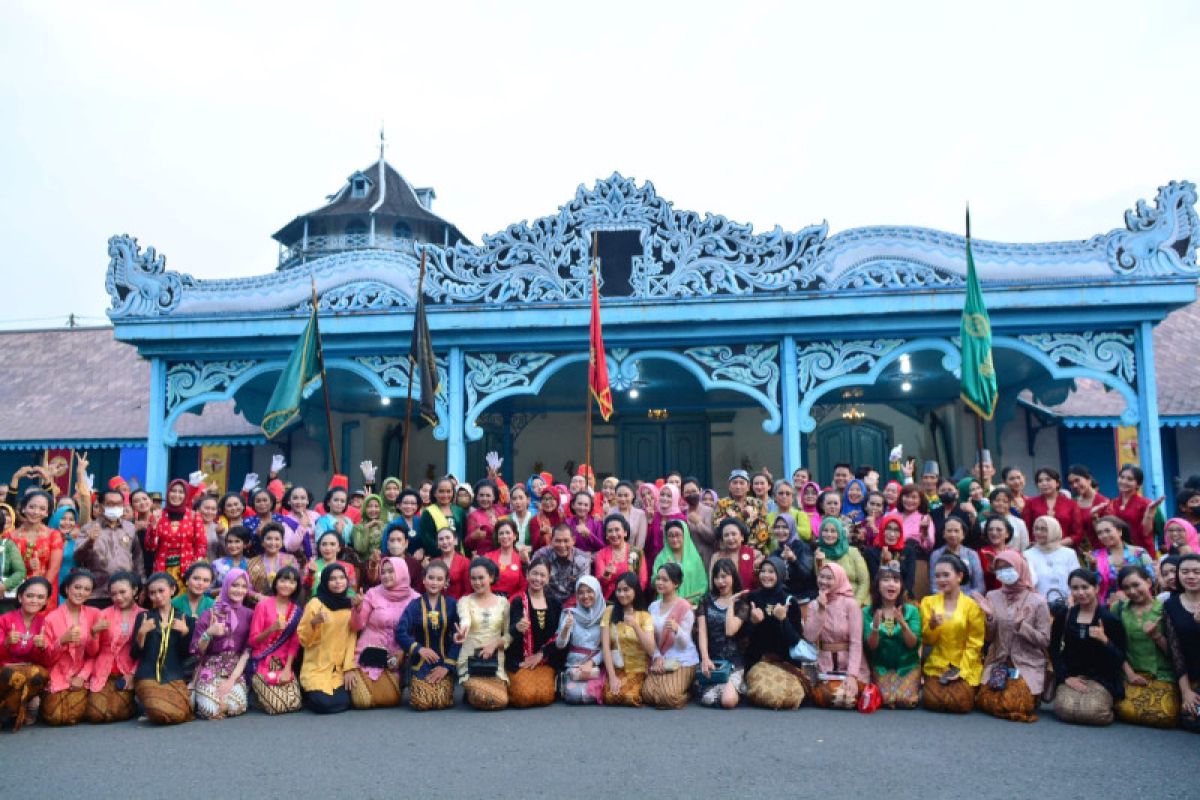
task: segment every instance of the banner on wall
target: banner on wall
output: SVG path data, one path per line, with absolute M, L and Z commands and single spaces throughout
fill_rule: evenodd
M 1140 465 L 1140 450 L 1138 440 L 1138 428 L 1134 426 L 1118 426 L 1115 431 L 1116 455 L 1116 464 L 1118 472 L 1124 464 Z
M 59 491 L 59 496 L 69 497 L 71 493 L 71 475 L 74 459 L 74 450 L 70 448 L 47 448 L 44 452 L 43 464 L 47 469 Z
M 144 447 L 121 448 L 119 460 L 118 473 L 128 484 L 131 490 L 145 487 L 146 483 L 147 461 L 148 450 Z
M 208 475 L 207 483 L 211 485 L 215 484 L 219 494 L 224 494 L 227 490 L 229 465 L 230 447 L 226 445 L 205 445 L 201 447 L 199 469 Z

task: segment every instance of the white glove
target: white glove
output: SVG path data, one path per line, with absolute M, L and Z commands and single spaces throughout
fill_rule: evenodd
M 903 444 L 897 444 L 891 451 L 889 455 L 889 463 L 897 463 L 903 461 Z
M 201 471 L 197 470 L 189 474 L 189 484 L 194 487 L 200 487 L 204 485 L 204 481 L 208 476 Z
M 277 473 L 283 470 L 286 466 L 286 460 L 282 454 L 274 454 L 272 458 L 270 470 L 273 473 Z
M 83 476 L 89 491 L 90 492 L 94 491 L 94 487 L 95 477 L 93 474 L 89 474 L 85 472 Z
M 365 482 L 372 485 L 375 481 L 377 470 L 375 466 L 371 460 L 364 460 L 359 465 Z
M 504 460 L 500 457 L 496 451 L 489 451 L 485 456 L 485 461 L 490 471 L 499 472 Z
M 259 474 L 250 471 L 245 477 L 242 488 L 242 491 L 247 493 L 258 487 L 259 482 Z

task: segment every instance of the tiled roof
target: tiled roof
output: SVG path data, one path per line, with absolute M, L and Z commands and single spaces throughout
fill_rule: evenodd
M 1159 410 L 1160 417 L 1200 416 L 1200 360 L 1196 356 L 1196 348 L 1200 340 L 1200 300 L 1173 312 L 1155 328 L 1153 334 Z M 1105 390 L 1104 385 L 1092 379 L 1076 379 L 1076 388 L 1063 403 L 1050 408 L 1055 414 L 1065 417 L 1117 417 L 1125 410 L 1125 401 L 1119 394 Z
M 145 440 L 148 431 L 149 363 L 140 357 L 135 347 L 115 340 L 111 327 L 0 332 L 0 348 L 5 355 L 0 383 L 0 442 L 24 441 Z M 261 435 L 261 431 L 235 412 L 233 401 L 207 405 L 201 415 L 184 414 L 175 427 L 181 437 L 239 437 Z

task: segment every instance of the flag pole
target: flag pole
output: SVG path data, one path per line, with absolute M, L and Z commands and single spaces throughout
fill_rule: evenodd
M 592 332 L 589 323 L 589 357 L 585 383 L 586 422 L 585 427 L 585 458 L 584 465 L 588 470 L 592 469 L 591 463 L 592 455 L 592 391 L 591 372 L 596 361 L 596 355 L 593 349 Z M 597 232 L 593 230 L 592 235 L 591 262 L 591 275 L 594 289 L 596 281 L 596 262 L 598 254 L 598 237 Z M 591 483 L 585 471 L 584 476 L 590 487 Z
M 968 406 L 968 411 L 971 412 L 975 420 L 975 431 L 977 458 L 976 462 L 979 466 L 979 483 L 983 488 L 983 452 L 985 448 L 983 420 L 983 417 Z M 970 221 L 969 202 L 966 205 L 965 221 L 967 250 L 970 251 L 971 229 Z
M 402 448 L 402 469 L 401 486 L 408 487 L 408 481 L 409 448 L 413 400 L 414 354 L 410 353 L 409 357 L 408 380 L 404 429 L 404 438 Z M 421 255 L 416 295 L 418 299 L 422 296 L 427 251 L 423 247 Z M 414 326 L 418 322 L 414 316 Z
M 319 331 L 319 310 L 317 290 L 315 284 L 315 278 L 311 278 L 314 327 L 316 342 L 318 366 L 321 376 L 330 460 L 333 474 L 339 474 L 336 451 L 334 444 L 334 435 L 328 382 L 323 355 L 323 348 Z

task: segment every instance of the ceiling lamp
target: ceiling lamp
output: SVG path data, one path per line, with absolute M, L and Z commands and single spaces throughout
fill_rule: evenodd
M 853 405 L 842 412 L 842 419 L 852 424 L 858 423 L 865 419 L 867 415 L 858 405 Z

